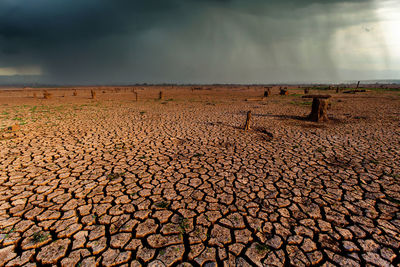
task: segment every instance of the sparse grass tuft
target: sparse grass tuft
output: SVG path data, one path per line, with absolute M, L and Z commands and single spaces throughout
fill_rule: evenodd
M 41 232 L 42 231 L 38 231 L 33 234 L 32 239 L 34 243 L 38 243 L 42 242 L 46 240 L 49 234 Z
M 156 203 L 155 204 L 156 207 L 164 209 L 168 208 L 170 206 L 170 202 L 162 200 L 163 201 L 160 201 Z
M 258 253 L 262 254 L 266 252 L 270 251 L 270 249 L 268 245 L 264 244 L 257 243 L 255 247 Z
M 110 173 L 112 174 L 108 174 L 107 177 L 109 180 L 114 180 L 124 176 L 126 174 L 124 173 Z
M 16 229 L 12 228 L 8 230 L 4 229 L 2 229 L 0 230 L 1 236 L 0 240 L 2 240 L 3 238 L 3 240 L 8 238 L 10 234 L 14 232 L 15 230 Z
M 179 217 L 178 221 L 180 230 L 182 234 L 185 233 L 188 228 L 189 228 L 188 219 L 183 217 Z

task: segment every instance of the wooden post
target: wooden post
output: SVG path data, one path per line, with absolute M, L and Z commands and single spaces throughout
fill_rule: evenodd
M 134 91 L 133 93 L 135 94 L 135 100 L 137 103 L 138 99 L 138 93 Z
M 329 103 L 329 100 L 327 99 L 315 97 L 316 98 L 313 98 L 312 106 L 312 110 L 311 113 L 308 118 L 313 121 L 318 122 L 322 122 L 327 121 L 329 120 L 327 112 Z
M 160 91 L 159 94 L 159 100 L 162 100 L 163 98 L 163 91 Z
M 358 89 L 360 84 L 360 81 L 358 81 L 356 89 Z
M 244 128 L 245 132 L 246 131 L 250 130 L 251 116 L 251 111 L 248 111 L 246 121 Z
M 339 93 L 340 91 L 339 87 L 336 88 L 336 93 Z
M 96 97 L 96 92 L 93 90 L 91 90 L 91 99 L 95 99 Z

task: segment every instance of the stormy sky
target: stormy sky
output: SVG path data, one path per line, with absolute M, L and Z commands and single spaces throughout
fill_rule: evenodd
M 44 82 L 73 84 L 152 83 L 254 83 L 336 81 L 367 79 L 400 79 L 400 3 L 396 0 L 34 0 L 0 0 L 0 75 L 37 75 Z

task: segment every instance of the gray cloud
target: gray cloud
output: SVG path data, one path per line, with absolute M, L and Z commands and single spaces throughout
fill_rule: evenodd
M 35 1 L 21 0 L 5 0 L 0 3 L 0 67 L 28 65 L 40 65 L 49 81 L 64 83 L 169 82 L 255 82 L 338 79 L 337 64 L 331 53 L 333 33 L 339 29 L 353 25 L 363 25 L 377 20 L 374 13 L 374 2 L 370 0 L 280 0 L 145 0 L 39 0 Z

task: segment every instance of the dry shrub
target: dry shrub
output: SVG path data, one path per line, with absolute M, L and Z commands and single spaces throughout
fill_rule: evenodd
M 43 93 L 44 99 L 48 99 L 52 98 L 52 94 L 45 90 L 44 92 L 43 90 Z

